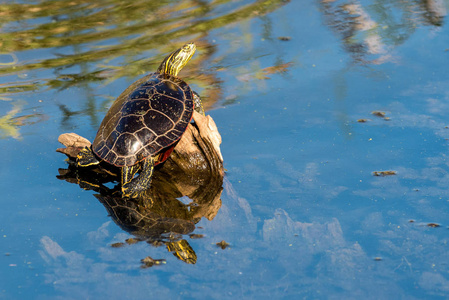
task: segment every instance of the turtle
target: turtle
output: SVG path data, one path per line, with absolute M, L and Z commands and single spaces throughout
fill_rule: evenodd
M 81 150 L 77 156 L 76 164 L 80 167 L 87 167 L 103 162 L 120 168 L 121 178 L 121 189 L 123 197 L 134 198 L 139 197 L 150 185 L 154 167 L 167 159 L 187 128 L 192 118 L 194 109 L 204 115 L 203 107 L 198 94 L 192 91 L 189 85 L 177 76 L 180 70 L 184 67 L 194 54 L 196 47 L 194 43 L 188 43 L 170 54 L 164 59 L 155 73 L 149 74 L 133 83 L 115 100 L 102 121 L 92 145 Z

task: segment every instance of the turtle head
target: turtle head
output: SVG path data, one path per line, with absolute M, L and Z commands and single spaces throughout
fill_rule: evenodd
M 180 70 L 184 67 L 194 54 L 196 47 L 194 43 L 188 43 L 183 46 L 166 57 L 158 68 L 157 72 L 163 74 L 168 74 L 176 77 Z

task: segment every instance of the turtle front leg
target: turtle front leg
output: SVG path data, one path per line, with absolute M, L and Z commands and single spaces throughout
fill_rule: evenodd
M 122 191 L 123 197 L 137 198 L 147 189 L 149 188 L 154 167 L 155 162 L 154 157 L 149 157 L 144 160 L 143 164 L 142 169 L 139 175 L 135 179 L 134 177 L 137 172 L 139 168 L 137 165 L 129 167 L 122 167 L 121 179 L 122 187 Z
M 123 187 L 128 184 L 130 183 L 138 171 L 139 169 L 139 167 L 137 163 L 136 165 L 132 166 L 129 167 L 125 166 L 121 168 L 121 186 Z M 122 190 L 123 192 L 123 188 L 122 187 Z

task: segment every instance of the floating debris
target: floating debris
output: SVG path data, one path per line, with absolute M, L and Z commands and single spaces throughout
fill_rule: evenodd
M 215 244 L 219 247 L 221 247 L 221 249 L 225 249 L 230 246 L 228 243 L 223 240 L 220 242 Z
M 383 118 L 385 118 L 386 114 L 385 112 L 381 111 L 372 111 L 372 115 Z
M 278 37 L 278 40 L 283 41 L 290 41 L 291 39 L 291 37 L 287 36 L 282 36 Z
M 164 259 L 154 259 L 149 256 L 148 256 L 141 260 L 142 264 L 141 268 L 148 268 L 153 266 L 156 265 L 166 264 L 166 260 Z
M 119 242 L 111 244 L 111 247 L 115 248 L 119 248 L 125 246 L 125 244 L 121 242 Z
M 125 240 L 126 243 L 130 245 L 133 244 L 137 243 L 141 240 L 134 238 L 129 238 Z
M 408 221 L 410 222 L 408 223 L 414 223 L 416 221 L 412 219 Z
M 389 121 L 390 119 L 390 117 L 386 117 L 386 112 L 380 111 L 372 111 L 371 114 L 378 117 L 382 118 L 386 121 Z
M 357 122 L 362 123 L 368 122 L 370 120 L 366 119 L 365 119 L 361 118 L 363 119 L 358 119 Z
M 374 257 L 374 261 L 382 261 L 382 258 L 380 257 Z
M 375 176 L 388 176 L 395 175 L 398 173 L 395 171 L 390 170 L 388 171 L 374 171 L 373 174 Z
M 288 62 L 288 63 L 281 64 L 264 68 L 262 71 L 265 75 L 269 75 L 273 74 L 284 73 L 288 71 L 288 67 L 289 69 L 293 64 L 292 62 Z M 267 79 L 269 78 L 268 76 Z
M 204 237 L 204 235 L 202 234 L 191 234 L 188 236 L 192 239 L 199 239 Z
M 441 225 L 437 223 L 432 223 L 434 222 L 428 223 L 421 222 L 416 225 L 424 227 L 425 226 L 433 228 L 441 227 Z M 411 223 L 412 223 L 416 222 L 413 220 L 408 221 Z

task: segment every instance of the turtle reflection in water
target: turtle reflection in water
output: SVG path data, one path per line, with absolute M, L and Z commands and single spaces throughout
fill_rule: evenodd
M 187 63 L 194 54 L 196 47 L 194 43 L 189 43 L 167 56 L 158 68 L 157 72 L 146 76 L 132 84 L 116 99 L 103 120 L 91 148 L 84 148 L 77 156 L 77 166 L 84 167 L 95 165 L 104 162 L 120 168 L 121 172 L 121 190 L 124 197 L 139 197 L 150 185 L 154 167 L 167 159 L 185 131 L 191 120 L 194 109 L 204 115 L 201 101 L 196 93 L 192 91 L 187 83 L 177 77 L 178 73 Z
M 137 201 L 129 200 L 125 200 L 121 197 L 113 197 L 109 195 L 96 194 L 95 197 L 103 204 L 114 221 L 118 225 L 124 230 L 132 234 L 137 238 L 132 241 L 144 241 L 156 246 L 161 244 L 165 244 L 168 251 L 173 253 L 179 259 L 190 264 L 195 264 L 197 260 L 196 254 L 188 242 L 181 235 L 186 235 L 194 231 L 195 225 L 192 220 L 179 219 L 162 216 L 152 211 L 153 203 L 149 204 L 141 198 Z
M 192 177 L 170 160 L 158 170 L 159 174 L 153 180 L 151 187 L 145 191 L 144 196 L 134 199 L 122 198 L 118 185 L 111 189 L 105 186 L 106 183 L 117 180 L 117 176 L 114 168 L 105 168 L 99 165 L 91 169 L 77 168 L 74 158 L 81 148 L 68 148 L 64 152 L 69 158 L 69 167 L 65 169 L 59 169 L 59 179 L 78 184 L 84 189 L 93 190 L 99 193 L 94 195 L 104 206 L 115 223 L 135 237 L 126 241 L 122 246 L 131 245 L 137 242 L 145 241 L 151 245 L 156 246 L 163 244 L 179 259 L 187 263 L 194 264 L 197 259 L 195 252 L 183 236 L 192 233 L 195 229 L 195 225 L 203 216 L 212 221 L 221 206 L 220 196 L 222 191 L 223 177 L 223 172 L 197 172 L 198 176 L 192 181 Z M 193 202 L 186 205 L 177 199 L 187 195 Z

